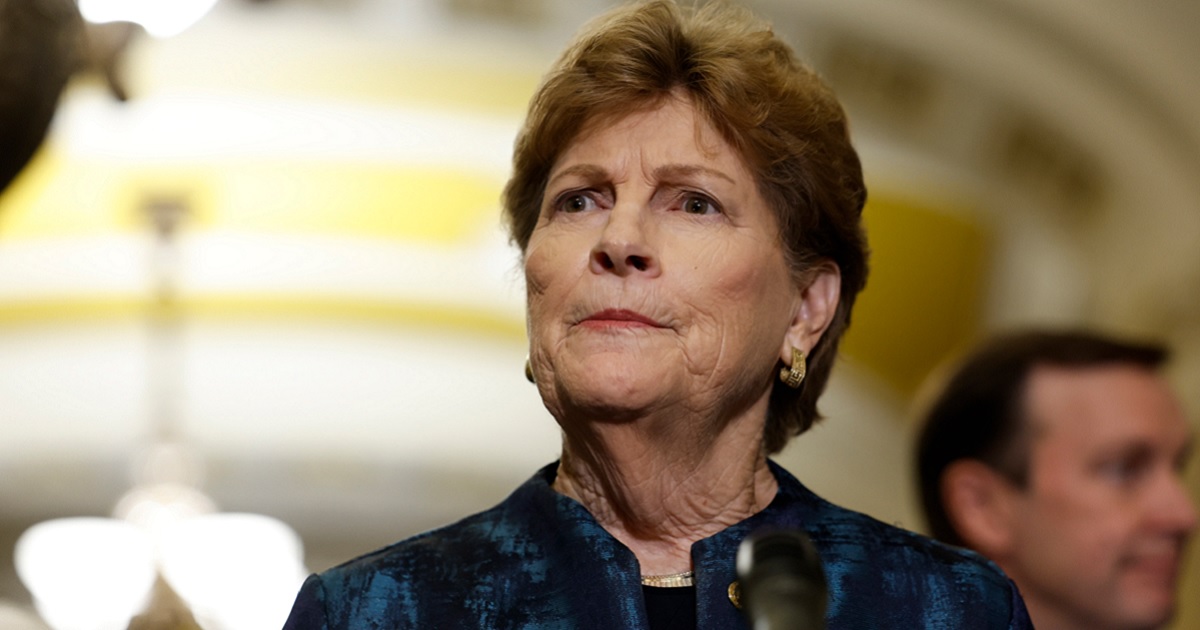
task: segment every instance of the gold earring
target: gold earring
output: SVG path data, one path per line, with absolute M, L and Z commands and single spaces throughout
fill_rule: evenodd
M 532 369 L 531 363 L 529 358 L 527 356 L 524 366 L 524 373 L 527 380 L 531 383 L 536 383 Z
M 806 374 L 806 359 L 804 351 L 797 348 L 792 348 L 793 360 L 790 367 L 781 368 L 779 375 L 781 381 L 788 386 L 794 389 L 800 386 Z

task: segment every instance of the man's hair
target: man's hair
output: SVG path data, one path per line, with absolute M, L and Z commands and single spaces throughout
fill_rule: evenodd
M 867 277 L 867 246 L 860 219 L 866 196 L 859 157 L 850 142 L 846 116 L 832 92 L 767 25 L 740 8 L 715 2 L 693 11 L 668 0 L 653 0 L 621 6 L 591 23 L 562 54 L 535 94 L 514 151 L 513 174 L 503 193 L 504 214 L 512 241 L 524 252 L 537 222 L 549 173 L 559 155 L 583 132 L 611 124 L 637 111 L 647 111 L 679 93 L 734 147 L 755 175 L 758 189 L 778 221 L 780 243 L 797 284 L 805 280 L 816 266 L 831 260 L 841 272 L 840 300 L 833 321 L 810 354 L 806 379 L 798 390 L 776 384 L 771 393 L 764 443 L 768 452 L 778 452 L 792 436 L 807 430 L 819 416 L 815 405 L 829 377 L 840 336 L 849 324 L 851 308 Z
M 997 336 L 980 346 L 958 365 L 926 411 L 917 441 L 916 455 L 922 504 L 932 536 L 942 541 L 959 546 L 965 545 L 948 518 L 941 491 L 941 478 L 947 467 L 957 460 L 972 459 L 985 464 L 1019 487 L 1024 486 L 1028 479 L 1029 431 L 1025 396 L 1031 372 L 1040 367 L 1081 369 L 1124 364 L 1156 370 L 1166 361 L 1169 352 L 1161 346 L 1121 340 L 1086 331 L 1054 331 L 1028 330 Z

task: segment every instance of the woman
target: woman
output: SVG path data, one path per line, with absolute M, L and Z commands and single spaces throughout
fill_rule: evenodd
M 514 153 L 514 174 L 503 195 L 512 238 L 522 251 L 526 278 L 531 379 L 564 432 L 562 455 L 494 509 L 416 537 L 309 578 L 298 597 L 288 628 L 745 628 L 734 592 L 736 547 L 748 534 L 762 528 L 806 531 L 821 555 L 830 586 L 829 628 L 1027 628 L 1023 603 L 1004 574 L 982 560 L 824 502 L 766 458 L 817 420 L 816 403 L 828 376 L 855 297 L 866 281 L 865 244 L 859 221 L 866 192 L 841 108 L 829 92 L 770 31 L 737 9 L 711 8 L 689 15 L 667 0 L 622 7 L 591 25 L 564 54 L 536 93 Z

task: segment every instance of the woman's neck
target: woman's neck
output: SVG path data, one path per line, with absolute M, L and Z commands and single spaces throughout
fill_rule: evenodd
M 617 423 L 592 422 L 574 430 L 566 426 L 562 458 L 554 484 L 555 490 L 582 503 L 607 531 L 632 550 L 640 562 L 642 575 L 670 574 L 691 570 L 690 546 L 764 509 L 774 497 L 778 486 L 768 467 L 762 448 L 762 421 L 732 422 L 715 431 L 705 432 L 700 424 L 650 419 Z

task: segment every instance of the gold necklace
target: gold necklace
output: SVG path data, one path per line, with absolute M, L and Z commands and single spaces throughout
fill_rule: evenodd
M 641 584 L 645 586 L 660 587 L 668 588 L 673 587 L 689 587 L 694 585 L 694 572 L 690 570 L 684 572 L 672 574 L 660 575 L 647 575 L 641 576 Z

